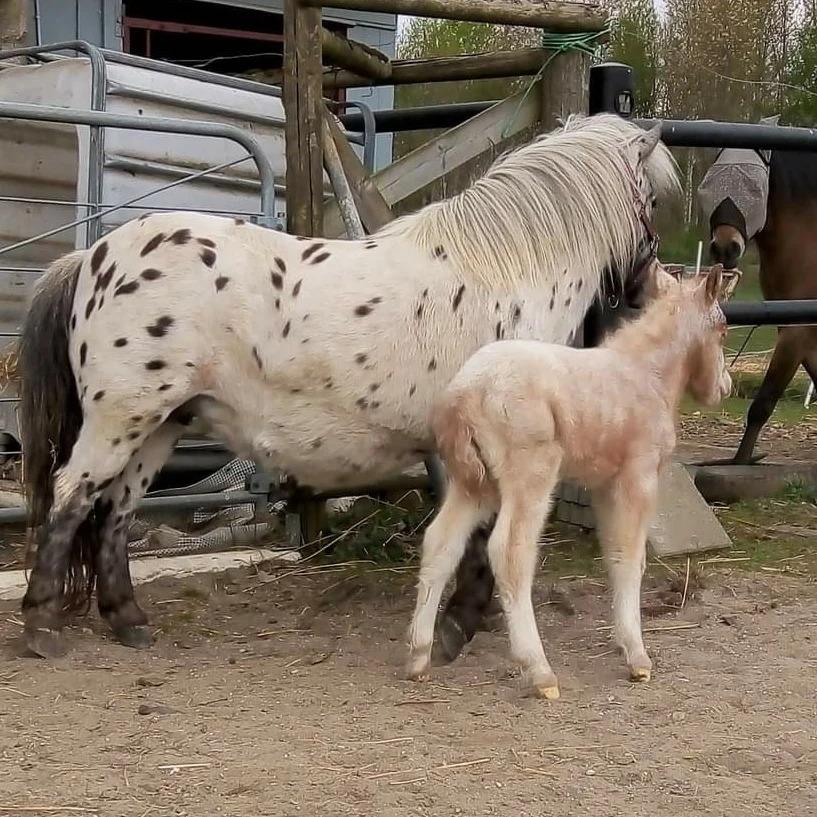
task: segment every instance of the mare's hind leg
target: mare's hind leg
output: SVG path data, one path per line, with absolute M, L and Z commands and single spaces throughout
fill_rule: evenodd
M 455 589 L 448 601 L 438 623 L 438 637 L 442 657 L 449 661 L 453 661 L 475 634 L 484 620 L 492 602 L 495 583 L 488 556 L 487 545 L 493 525 L 493 521 L 480 526 L 471 534 L 462 559 L 457 569 Z
M 735 464 L 750 464 L 760 432 L 773 413 L 777 403 L 794 376 L 803 358 L 808 345 L 809 332 L 808 328 L 794 327 L 779 330 L 778 337 L 770 363 L 759 389 L 748 410 L 746 427 L 734 460 Z
M 155 475 L 168 459 L 175 444 L 182 435 L 185 426 L 168 420 L 148 436 L 120 475 L 105 492 L 101 503 L 108 512 L 103 525 L 100 545 L 96 555 L 95 569 L 97 576 L 97 600 L 99 612 L 107 621 L 117 639 L 124 645 L 136 648 L 150 647 L 153 639 L 148 626 L 147 617 L 135 600 L 129 568 L 127 545 L 128 526 L 136 504 L 146 491 Z
M 66 587 L 74 597 L 67 598 L 68 606 L 78 607 L 80 596 L 86 598 L 91 589 L 92 573 L 89 554 L 83 551 L 81 539 L 86 541 L 85 547 L 91 547 L 94 540 L 92 527 L 98 523 L 90 514 L 96 501 L 126 465 L 130 456 L 127 451 L 111 445 L 102 428 L 86 418 L 69 460 L 55 475 L 52 507 L 48 521 L 38 532 L 35 563 L 22 604 L 25 623 L 24 634 L 25 643 L 33 652 L 44 657 L 51 657 L 64 653 L 64 648 L 60 636 L 63 620 L 63 610 L 66 605 Z
M 437 515 L 427 529 L 423 542 L 416 606 L 410 630 L 410 656 L 407 669 L 408 677 L 418 680 L 425 676 L 430 665 L 435 620 L 439 603 L 444 589 L 462 555 L 469 535 L 484 516 L 478 502 L 464 494 L 456 485 L 452 484 Z
M 598 490 L 593 493 L 593 505 L 597 521 L 597 530 L 612 584 L 614 636 L 625 657 L 632 681 L 648 681 L 651 676 L 652 663 L 644 647 L 641 628 L 640 601 L 641 582 L 646 563 L 646 537 L 655 506 L 657 487 L 657 467 L 648 464 L 646 470 L 641 469 L 623 473 L 615 483 L 605 490 Z

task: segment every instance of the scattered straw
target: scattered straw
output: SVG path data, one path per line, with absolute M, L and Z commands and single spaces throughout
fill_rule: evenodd
M 691 561 L 689 556 L 687 557 L 686 572 L 684 587 L 680 606 L 683 610 L 686 601 L 689 582 L 690 571 L 690 567 Z
M 425 699 L 413 699 L 395 702 L 395 706 L 414 705 L 436 704 L 441 703 L 450 703 L 450 699 L 438 698 L 429 698 Z

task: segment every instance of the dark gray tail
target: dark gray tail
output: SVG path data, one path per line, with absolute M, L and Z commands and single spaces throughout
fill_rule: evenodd
M 20 419 L 24 462 L 23 476 L 29 512 L 29 523 L 37 541 L 45 535 L 53 498 L 53 474 L 68 461 L 82 425 L 83 415 L 69 356 L 69 348 L 73 302 L 79 271 L 86 252 L 78 251 L 60 258 L 51 265 L 39 283 L 24 323 L 19 341 Z M 93 564 L 98 534 L 92 513 L 78 531 L 72 546 L 69 572 L 64 590 L 67 607 L 74 608 L 87 604 L 95 579 Z

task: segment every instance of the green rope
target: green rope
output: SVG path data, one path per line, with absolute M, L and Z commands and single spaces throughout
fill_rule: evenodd
M 503 139 L 508 138 L 512 126 L 520 110 L 536 83 L 541 79 L 551 62 L 560 54 L 575 51 L 588 55 L 593 59 L 597 59 L 598 39 L 610 33 L 609 26 L 598 32 L 584 32 L 569 34 L 561 34 L 546 32 L 542 32 L 542 47 L 552 52 L 536 74 L 532 77 L 520 99 L 516 109 L 501 133 Z

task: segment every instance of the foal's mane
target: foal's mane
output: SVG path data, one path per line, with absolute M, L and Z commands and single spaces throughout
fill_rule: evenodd
M 462 193 L 390 223 L 379 234 L 408 237 L 429 253 L 441 246 L 462 277 L 493 286 L 513 286 L 523 282 L 541 286 L 566 276 L 600 281 L 605 266 L 625 270 L 644 232 L 636 206 L 624 145 L 640 132 L 637 126 L 612 114 L 572 118 L 561 128 L 497 159 L 487 173 Z M 667 148 L 660 141 L 648 159 L 646 171 L 656 196 L 678 190 L 677 168 Z
M 705 285 L 696 278 L 678 280 L 673 280 L 661 294 L 645 307 L 643 314 L 636 319 L 625 324 L 606 339 L 602 346 L 616 350 L 637 353 L 642 351 L 646 353 L 653 349 L 662 347 L 674 341 L 686 342 L 689 334 L 700 330 L 703 326 L 700 311 L 691 307 L 696 290 Z M 684 323 L 687 331 L 679 335 L 677 329 L 679 323 Z

